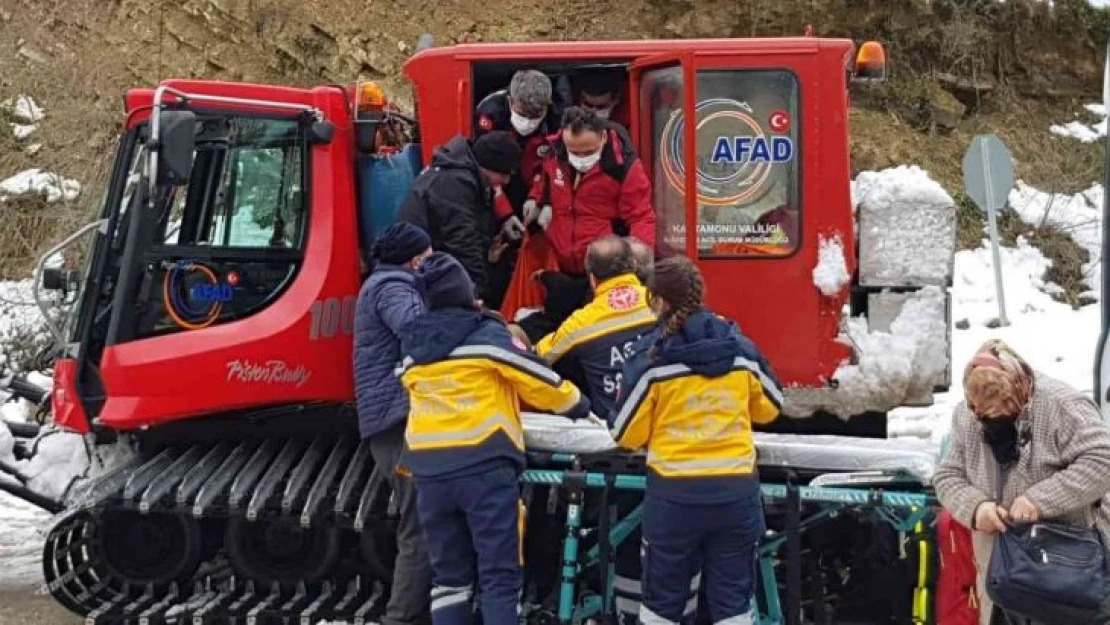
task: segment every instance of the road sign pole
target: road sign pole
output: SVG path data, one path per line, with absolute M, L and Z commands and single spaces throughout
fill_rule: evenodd
M 989 234 L 991 242 L 992 254 L 992 262 L 995 276 L 996 288 L 996 292 L 999 309 L 999 322 L 1001 326 L 1008 326 L 1009 322 L 1006 313 L 1004 290 L 997 224 L 997 210 L 990 208 L 988 211 Z
M 963 161 L 963 168 L 965 189 L 969 197 L 987 214 L 999 312 L 999 325 L 1009 326 L 1006 312 L 1002 268 L 997 221 L 997 213 L 1006 203 L 1006 199 L 1013 187 L 1013 158 L 1007 147 L 994 135 L 980 135 L 973 139 Z
M 989 233 L 992 251 L 992 263 L 995 275 L 996 289 L 999 311 L 999 322 L 1001 326 L 1008 326 L 1009 324 L 1006 312 L 1004 290 L 997 223 L 997 211 L 996 206 L 1002 203 L 1000 198 L 995 197 L 994 187 L 985 184 L 986 204 L 988 219 Z M 991 164 L 987 151 L 983 150 L 981 154 L 981 163 L 985 179 L 989 180 L 993 179 Z

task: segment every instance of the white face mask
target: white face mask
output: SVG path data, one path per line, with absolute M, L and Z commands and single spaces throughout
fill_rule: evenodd
M 513 111 L 511 114 L 511 123 L 517 133 L 523 136 L 531 135 L 539 126 L 543 120 L 542 118 L 536 119 L 530 119 Z
M 601 150 L 585 157 L 576 156 L 572 154 L 568 154 L 569 163 L 577 170 L 582 173 L 589 171 L 600 160 Z
M 612 107 L 608 107 L 610 108 L 596 109 L 594 111 L 597 117 L 604 120 L 608 120 L 610 118 L 612 111 Z

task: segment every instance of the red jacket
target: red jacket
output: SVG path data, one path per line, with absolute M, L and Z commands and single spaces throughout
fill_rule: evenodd
M 640 160 L 636 157 L 626 132 L 614 124 L 610 124 L 607 141 L 598 164 L 582 175 L 569 165 L 566 149 L 559 137 L 553 140 L 550 152 L 543 162 L 541 174 L 527 196 L 541 205 L 552 205 L 552 219 L 545 233 L 564 273 L 583 274 L 586 249 L 591 242 L 614 233 L 614 220 L 623 222 L 629 233 L 654 248 L 656 229 L 650 182 Z

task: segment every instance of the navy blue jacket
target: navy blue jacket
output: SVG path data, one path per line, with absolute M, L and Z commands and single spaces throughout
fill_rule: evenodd
M 357 301 L 354 337 L 354 370 L 356 398 L 360 433 L 363 438 L 367 438 L 405 422 L 409 409 L 408 396 L 394 373 L 401 360 L 400 329 L 424 311 L 424 304 L 417 276 L 411 270 L 395 265 L 378 265 L 362 287 Z

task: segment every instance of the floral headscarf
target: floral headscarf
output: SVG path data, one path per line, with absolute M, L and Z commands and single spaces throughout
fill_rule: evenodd
M 965 398 L 969 409 L 978 417 L 985 418 L 1019 415 L 1028 403 L 1032 394 L 1033 384 L 1033 372 L 1030 366 L 1015 352 L 1001 340 L 994 339 L 982 344 L 965 369 L 963 379 Z

